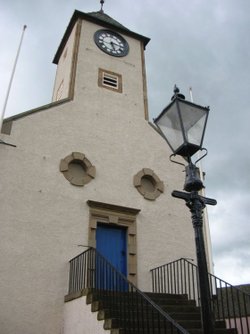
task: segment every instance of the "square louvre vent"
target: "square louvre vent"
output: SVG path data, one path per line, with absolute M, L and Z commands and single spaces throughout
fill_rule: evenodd
M 98 81 L 98 85 L 99 87 L 103 87 L 120 93 L 122 92 L 122 76 L 119 74 L 109 71 L 101 69 L 99 69 Z

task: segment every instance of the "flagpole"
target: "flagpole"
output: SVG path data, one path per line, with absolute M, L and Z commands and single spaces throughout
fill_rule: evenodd
M 28 27 L 25 25 L 24 24 L 23 28 L 20 41 L 18 48 L 11 75 L 7 91 L 3 107 L 2 112 L 0 118 L 0 134 L 1 132 L 1 131 L 3 120 L 5 113 L 8 100 L 10 92 L 11 87 L 13 80 L 16 68 L 17 63 L 19 56 L 22 44 L 25 31 L 25 29 Z

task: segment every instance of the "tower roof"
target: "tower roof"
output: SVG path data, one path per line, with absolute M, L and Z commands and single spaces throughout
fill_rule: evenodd
M 91 12 L 87 14 L 91 16 L 93 16 L 92 17 L 102 21 L 105 23 L 111 24 L 116 27 L 122 29 L 126 29 L 124 30 L 130 31 L 130 30 L 108 15 L 106 14 L 102 11 L 99 11 L 95 12 Z
M 71 19 L 63 37 L 58 49 L 53 60 L 53 63 L 58 64 L 59 59 L 62 52 L 71 32 L 77 20 L 80 19 L 86 20 L 103 26 L 110 29 L 114 29 L 117 31 L 134 38 L 142 41 L 145 49 L 147 44 L 150 40 L 149 38 L 142 35 L 136 33 L 130 30 L 124 26 L 102 11 L 86 13 L 76 10 L 75 11 Z

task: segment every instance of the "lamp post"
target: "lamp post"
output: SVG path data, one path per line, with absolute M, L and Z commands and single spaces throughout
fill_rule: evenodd
M 190 158 L 200 150 L 205 150 L 202 146 L 205 131 L 209 112 L 209 107 L 203 107 L 185 100 L 185 96 L 179 93 L 179 89 L 175 86 L 174 91 L 174 95 L 171 102 L 154 121 L 159 131 L 170 147 L 173 152 L 172 156 L 178 155 L 183 157 L 188 164 L 185 166 L 186 176 L 184 187 L 185 192 L 181 191 L 173 191 L 171 196 L 185 200 L 187 207 L 190 209 L 195 236 L 195 242 L 197 259 L 199 283 L 201 310 L 201 316 L 203 331 L 204 334 L 214 334 L 214 321 L 211 306 L 211 294 L 209 284 L 207 263 L 203 231 L 203 210 L 207 204 L 212 205 L 216 205 L 216 200 L 200 196 L 199 191 L 204 187 L 200 177 L 199 170 Z M 206 152 L 202 157 L 197 160 L 196 163 L 206 155 Z

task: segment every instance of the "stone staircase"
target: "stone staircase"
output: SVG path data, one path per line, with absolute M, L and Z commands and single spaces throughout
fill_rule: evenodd
M 157 310 L 150 312 L 146 309 L 146 305 L 140 302 L 140 307 L 137 305 L 136 309 L 131 308 L 131 294 L 128 292 L 113 292 L 120 295 L 116 302 L 120 305 L 116 305 L 112 300 L 112 294 L 104 294 L 101 296 L 95 293 L 95 290 L 91 289 L 86 292 L 87 299 L 86 297 L 87 304 L 91 304 L 91 308 L 92 312 L 97 312 L 97 320 L 104 320 L 104 329 L 110 330 L 110 334 L 136 334 L 151 333 L 153 334 L 182 333 L 176 329 L 171 328 L 171 324 L 167 324 L 160 321 L 156 322 L 157 325 L 152 328 L 148 328 L 148 322 L 145 320 L 149 317 L 158 317 Z M 164 311 L 167 313 L 190 334 L 202 334 L 200 315 L 200 309 L 195 305 L 195 301 L 189 300 L 186 295 L 180 295 L 153 293 L 145 293 L 149 298 Z M 215 326 L 215 334 L 237 334 L 237 330 L 233 329 L 226 329 L 224 321 L 218 321 Z M 122 304 L 123 316 L 127 319 L 126 326 L 121 324 L 121 312 L 120 310 Z

